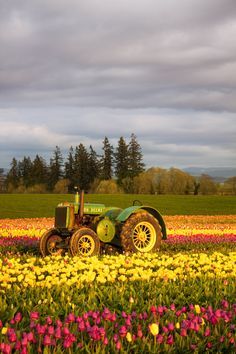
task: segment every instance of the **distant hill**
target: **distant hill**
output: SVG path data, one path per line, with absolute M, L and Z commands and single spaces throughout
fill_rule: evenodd
M 236 168 L 228 167 L 217 167 L 213 168 L 195 167 L 186 167 L 188 168 L 184 168 L 183 170 L 193 176 L 199 176 L 203 174 L 206 174 L 210 176 L 214 179 L 215 182 L 223 182 L 230 177 L 236 176 Z

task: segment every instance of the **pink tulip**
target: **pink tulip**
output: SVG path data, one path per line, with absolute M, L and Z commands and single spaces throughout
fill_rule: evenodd
M 26 333 L 23 333 L 23 337 L 21 341 L 21 344 L 23 347 L 27 346 L 28 342 L 28 339 Z
M 31 312 L 30 315 L 30 319 L 33 320 L 38 320 L 39 318 L 39 313 L 37 312 Z
M 137 337 L 140 338 L 144 337 L 143 336 L 143 333 L 141 329 L 138 329 L 137 333 Z
M 62 332 L 64 336 L 68 336 L 70 333 L 69 329 L 67 328 L 69 327 L 64 327 L 62 330 Z
M 108 345 L 109 342 L 107 337 L 106 336 L 103 340 L 103 344 L 106 345 Z
M 169 323 L 168 326 L 167 326 L 169 331 L 174 331 L 175 329 L 175 327 L 173 323 Z
M 157 312 L 157 307 L 155 306 L 151 306 L 150 311 L 154 314 L 158 313 Z
M 113 313 L 110 318 L 111 323 L 112 322 L 115 322 L 117 318 L 115 313 Z
M 121 349 L 121 342 L 119 340 L 116 344 L 116 349 L 119 350 Z
M 11 348 L 10 344 L 4 343 L 6 344 L 2 343 L 0 345 L 0 350 L 1 350 L 3 354 L 10 354 L 11 352 Z
M 120 337 L 123 337 L 121 338 L 125 337 L 128 331 L 126 327 L 127 326 L 121 326 L 119 330 L 119 333 Z
M 62 327 L 63 325 L 61 321 L 57 319 L 56 321 L 56 325 L 59 327 Z
M 174 343 L 174 339 L 173 335 L 169 335 L 167 338 L 166 343 L 170 345 L 173 345 Z
M 68 323 L 70 323 L 75 322 L 75 318 L 74 314 L 70 313 L 67 317 L 65 322 Z
M 163 335 L 159 334 L 158 334 L 156 338 L 158 343 L 160 344 L 163 343 L 164 339 Z
M 18 313 L 16 313 L 14 317 L 14 321 L 17 323 L 21 322 L 23 316 L 22 315 L 19 311 Z
M 36 340 L 33 332 L 29 332 L 27 335 L 27 338 L 29 342 L 36 343 Z
M 204 333 L 205 338 L 206 337 L 210 336 L 211 333 L 209 327 L 207 327 Z
M 130 327 L 132 324 L 130 318 L 127 318 L 125 321 L 126 326 Z
M 50 316 L 47 316 L 46 321 L 47 324 L 50 325 L 53 323 L 53 322 Z
M 72 346 L 73 343 L 69 337 L 66 337 L 64 341 L 63 342 L 63 346 L 64 348 L 68 348 Z
M 180 332 L 180 336 L 185 337 L 187 336 L 187 330 L 184 328 L 182 328 Z
M 157 311 L 159 315 L 163 315 L 164 311 L 164 307 L 162 306 L 158 306 L 157 309 Z
M 221 302 L 221 306 L 225 309 L 226 309 L 230 306 L 229 305 L 228 301 L 223 299 Z
M 175 311 L 176 307 L 175 308 L 175 304 L 171 304 L 170 307 L 171 310 L 174 311 Z
M 117 343 L 119 338 L 118 334 L 114 334 L 113 339 L 115 343 Z
M 61 332 L 61 328 L 60 327 L 56 327 L 54 334 L 54 335 L 56 339 L 60 339 L 62 336 Z
M 211 324 L 216 325 L 218 322 L 218 320 L 216 316 L 214 315 L 212 315 L 209 320 L 211 323 Z
M 208 342 L 206 346 L 207 349 L 211 349 L 213 345 L 212 344 L 211 342 Z
M 36 326 L 36 330 L 39 335 L 41 335 L 45 334 L 46 330 L 46 326 L 44 325 L 37 324 Z
M 53 335 L 55 330 L 54 327 L 55 326 L 48 326 L 47 331 L 49 335 Z
M 128 317 L 127 316 L 127 314 L 123 311 L 122 310 L 121 316 L 124 318 Z
M 21 341 L 19 340 L 17 340 L 14 347 L 15 350 L 20 350 L 21 348 Z
M 12 343 L 16 342 L 17 338 L 15 331 L 13 328 L 9 328 L 7 333 L 9 341 Z
M 86 327 L 84 321 L 82 320 L 78 325 L 79 332 L 80 330 L 81 332 L 85 331 Z

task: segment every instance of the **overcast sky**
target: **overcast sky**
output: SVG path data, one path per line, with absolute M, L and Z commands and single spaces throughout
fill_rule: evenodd
M 88 147 L 91 143 L 98 153 L 105 135 L 115 147 L 120 136 L 125 136 L 127 143 L 132 132 L 136 134 L 144 155 L 146 166 L 176 167 L 197 166 L 209 167 L 226 166 L 236 167 L 236 0 L 46 0 L 0 0 L 0 167 L 8 167 L 13 157 L 21 159 L 25 156 L 35 157 L 37 153 L 48 160 L 57 144 L 67 156 L 70 145 L 75 146 L 82 142 Z

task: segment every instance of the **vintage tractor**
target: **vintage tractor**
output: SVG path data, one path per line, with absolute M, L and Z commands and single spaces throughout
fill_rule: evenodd
M 56 207 L 54 227 L 43 234 L 40 240 L 40 251 L 42 256 L 53 255 L 62 255 L 69 251 L 72 256 L 91 256 L 98 255 L 103 251 L 107 249 L 114 248 L 121 252 L 139 252 L 143 253 L 156 251 L 160 249 L 161 240 L 167 238 L 165 223 L 160 213 L 154 208 L 142 205 L 139 201 L 135 200 L 132 206 L 125 209 L 121 209 L 116 207 L 107 207 L 103 204 L 96 204 L 84 203 L 84 191 L 75 194 L 75 199 L 74 203 L 63 202 Z

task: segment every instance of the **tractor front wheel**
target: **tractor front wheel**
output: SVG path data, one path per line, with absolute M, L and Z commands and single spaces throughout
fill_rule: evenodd
M 65 248 L 65 244 L 64 239 L 59 233 L 56 229 L 50 229 L 43 234 L 40 240 L 39 247 L 40 247 L 40 251 L 43 257 L 47 256 L 48 255 L 64 255 L 66 250 Z
M 159 250 L 161 243 L 162 235 L 160 226 L 158 222 L 152 215 L 147 212 L 137 212 L 139 213 L 132 214 L 124 224 L 120 235 L 122 247 L 125 252 L 138 252 L 142 253 L 153 252 Z
M 82 227 L 73 234 L 70 241 L 70 251 L 72 256 L 81 256 L 86 257 L 98 255 L 100 254 L 100 241 L 96 233 L 92 230 L 88 228 L 84 227 Z

